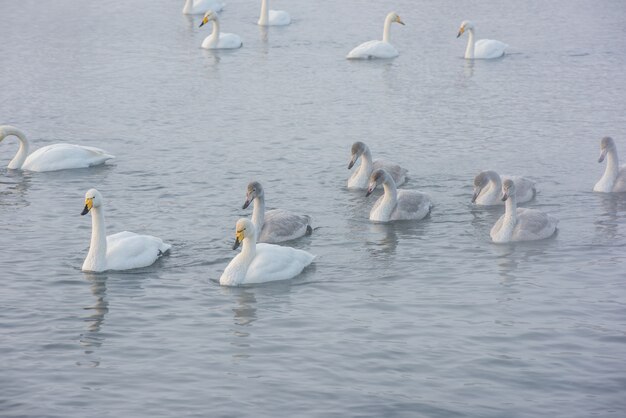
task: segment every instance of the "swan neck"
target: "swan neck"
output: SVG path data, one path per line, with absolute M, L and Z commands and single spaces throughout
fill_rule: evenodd
M 359 168 L 359 171 L 361 171 L 367 175 L 368 177 L 373 170 L 373 162 L 371 152 L 368 148 L 362 153 L 361 158 L 362 162 Z
M 619 171 L 619 160 L 616 148 L 611 148 L 607 153 L 607 162 L 604 175 L 603 176 L 603 180 L 611 181 L 611 185 L 614 182 L 618 175 Z
M 269 19 L 269 9 L 268 0 L 262 0 L 261 9 L 260 15 L 258 23 L 260 25 L 265 25 L 268 23 Z
M 4 135 L 3 140 L 5 136 L 13 135 L 17 137 L 19 141 L 19 148 L 16 154 L 13 159 L 9 162 L 8 167 L 10 169 L 20 169 L 27 157 L 29 152 L 29 142 L 24 134 L 19 129 L 12 127 L 4 127 Z
M 185 4 L 183 8 L 183 13 L 186 14 L 191 12 L 193 8 L 193 0 L 186 0 Z
M 508 225 L 510 224 L 515 225 L 517 218 L 517 210 L 516 197 L 514 193 L 511 193 L 505 202 L 505 216 L 504 225 Z
M 397 190 L 395 184 L 392 180 L 386 180 L 383 184 L 384 193 L 380 208 L 381 212 L 381 218 L 385 220 L 389 220 L 393 211 L 397 204 Z
M 95 207 L 91 209 L 92 225 L 92 232 L 90 246 L 88 254 L 83 265 L 83 270 L 96 271 L 102 271 L 106 269 L 106 255 L 107 249 L 106 232 L 104 214 L 102 207 L 97 208 Z
M 390 29 L 392 22 L 393 17 L 390 15 L 386 17 L 384 25 L 383 36 L 383 42 L 389 42 L 390 34 Z
M 216 42 L 218 42 L 219 41 L 220 25 L 219 21 L 216 19 L 212 22 L 213 24 L 211 36 L 214 40 Z
M 489 183 L 486 188 L 483 199 L 487 201 L 497 201 L 501 196 L 502 184 L 500 176 L 494 173 L 489 175 Z
M 474 29 L 470 29 L 466 32 L 468 32 L 468 41 L 465 54 L 465 58 L 468 59 L 474 59 L 474 55 L 475 43 L 474 38 L 475 32 L 474 34 Z
M 249 265 L 252 261 L 256 255 L 256 237 L 246 237 L 243 241 L 242 246 L 242 250 L 240 255 L 243 263 L 246 267 L 246 271 Z
M 259 236 L 264 223 L 264 217 L 265 207 L 264 196 L 257 196 L 254 200 L 254 204 L 252 216 L 251 220 L 255 227 L 257 236 Z

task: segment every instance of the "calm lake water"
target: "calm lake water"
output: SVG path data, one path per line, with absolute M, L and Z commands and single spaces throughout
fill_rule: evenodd
M 222 31 L 240 34 L 245 45 L 237 51 L 209 52 L 198 47 L 211 29 L 197 29 L 201 18 L 181 15 L 183 0 L 1 1 L 0 124 L 13 124 L 26 132 L 35 148 L 60 141 L 102 147 L 118 157 L 112 164 L 94 169 L 43 173 L 9 171 L 5 167 L 18 148 L 13 138 L 0 145 L 0 415 L 27 417 L 280 417 L 543 417 L 625 416 L 626 404 L 626 196 L 591 193 L 605 166 L 597 163 L 600 137 L 611 134 L 626 159 L 626 4 L 622 1 L 395 1 L 393 5 L 367 1 L 272 1 L 272 8 L 289 10 L 293 24 L 261 30 L 256 24 L 261 1 L 229 0 L 222 16 Z M 223 288 L 216 281 L 235 252 L 231 250 L 236 220 L 252 213 L 241 209 L 248 181 L 263 183 L 268 206 L 302 211 L 314 217 L 315 234 L 291 244 L 318 255 L 314 264 L 294 280 L 245 288 Z M 473 175 L 484 168 L 535 178 L 540 193 L 529 205 L 560 218 L 557 236 L 537 243 L 492 245 L 488 232 L 503 209 L 479 209 L 470 205 Z M 406 188 L 429 192 L 436 205 L 428 220 L 390 225 L 371 224 L 367 218 L 375 198 L 345 189 L 350 146 L 357 139 L 368 143 L 374 155 L 399 162 L 411 171 Z M 172 253 L 149 268 L 87 275 L 79 270 L 89 245 L 91 220 L 80 216 L 85 191 L 94 186 L 104 195 L 108 233 L 126 230 L 156 235 L 173 244 Z M 383 18 L 393 7 L 407 26 L 393 25 L 390 38 L 401 54 L 393 61 L 348 62 L 344 55 L 359 42 L 382 37 Z M 512 46 L 504 59 L 471 63 L 461 58 L 468 38 L 455 39 L 461 20 L 474 20 L 478 38 L 497 38 Z

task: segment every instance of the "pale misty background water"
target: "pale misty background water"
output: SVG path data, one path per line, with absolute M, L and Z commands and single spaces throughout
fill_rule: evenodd
M 289 27 L 261 29 L 256 24 L 261 1 L 230 0 L 221 16 L 223 31 L 240 34 L 245 44 L 239 51 L 209 52 L 198 48 L 211 29 L 197 29 L 200 19 L 181 15 L 183 1 L 1 1 L 0 121 L 22 128 L 35 148 L 58 141 L 103 147 L 118 157 L 113 163 L 101 168 L 47 173 L 8 171 L 5 167 L 18 148 L 13 138 L 0 143 L 0 414 L 25 417 L 286 416 L 317 417 L 455 417 L 624 416 L 626 404 L 626 197 L 591 193 L 605 166 L 597 163 L 600 137 L 611 134 L 626 159 L 626 4 L 622 1 L 340 1 L 272 0 L 272 8 L 288 10 L 294 22 Z M 292 243 L 319 256 L 314 264 L 293 281 L 243 288 L 222 288 L 215 282 L 234 253 L 234 223 L 251 212 L 242 208 L 248 181 L 262 181 L 268 205 L 310 213 L 317 228 L 312 236 Z M 552 213 L 560 219 L 558 236 L 541 242 L 510 245 L 492 245 L 488 232 L 503 209 L 476 209 L 470 203 L 473 175 L 484 168 L 534 177 L 540 194 L 528 205 Z M 436 205 L 429 220 L 378 226 L 366 220 L 374 198 L 346 190 L 350 144 L 358 139 L 369 144 L 375 156 L 395 160 L 411 170 L 407 188 L 429 192 Z M 172 254 L 147 269 L 86 275 L 79 270 L 92 232 L 90 218 L 80 216 L 85 190 L 95 186 L 104 194 L 108 233 L 124 230 L 154 234 L 173 244 Z M 391 39 L 402 55 L 390 62 L 348 62 L 344 55 L 360 42 L 381 37 L 383 19 L 390 9 L 398 12 L 407 26 L 393 25 Z M 495 38 L 512 45 L 504 60 L 469 63 L 462 58 L 467 38 L 454 39 L 463 18 L 475 21 L 478 38 Z

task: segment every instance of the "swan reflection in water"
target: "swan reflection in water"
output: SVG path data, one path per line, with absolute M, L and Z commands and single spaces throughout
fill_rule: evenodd
M 105 320 L 105 316 L 108 312 L 107 290 L 106 283 L 109 276 L 99 274 L 85 273 L 84 275 L 90 283 L 90 289 L 92 294 L 95 299 L 93 305 L 82 308 L 89 313 L 83 320 L 87 323 L 86 331 L 82 333 L 79 340 L 87 355 L 93 354 L 95 349 L 99 348 L 103 343 L 105 338 L 101 334 L 101 327 Z M 88 366 L 96 367 L 100 364 L 99 360 L 89 360 Z

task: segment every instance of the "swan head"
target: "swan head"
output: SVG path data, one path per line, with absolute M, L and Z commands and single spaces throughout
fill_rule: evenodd
M 246 200 L 243 205 L 242 209 L 246 209 L 255 198 L 264 196 L 264 191 L 260 183 L 255 181 L 248 184 L 246 194 Z
M 489 184 L 490 180 L 489 176 L 487 172 L 483 171 L 476 175 L 474 179 L 474 190 L 472 199 L 472 203 L 474 203 L 480 194 L 484 187 L 485 187 Z
M 245 238 L 254 237 L 256 232 L 254 225 L 250 220 L 245 218 L 242 218 L 237 221 L 236 226 L 236 238 L 235 242 L 233 246 L 233 250 L 237 249 L 242 242 Z
M 388 17 L 391 21 L 392 22 L 398 23 L 402 25 L 406 25 L 405 24 L 401 19 L 399 15 L 395 12 L 390 12 L 388 15 Z
M 600 148 L 601 148 L 601 152 L 600 156 L 598 160 L 599 163 L 603 162 L 606 156 L 609 151 L 616 148 L 614 140 L 610 137 L 606 136 L 601 139 Z
M 366 194 L 366 197 L 370 195 L 375 189 L 380 184 L 384 183 L 388 176 L 387 172 L 383 169 L 374 170 L 370 176 L 368 187 Z
M 516 190 L 515 189 L 515 185 L 513 181 L 509 179 L 507 179 L 503 182 L 502 189 L 503 192 L 502 201 L 506 201 L 511 195 L 515 195 Z
M 461 36 L 464 32 L 470 30 L 474 30 L 474 25 L 471 21 L 465 20 L 461 23 L 457 36 L 457 38 Z
M 217 14 L 212 10 L 208 10 L 205 14 L 199 26 L 200 27 L 201 27 L 206 24 L 210 21 L 217 21 Z
M 86 192 L 85 197 L 85 205 L 81 215 L 86 215 L 93 207 L 97 208 L 101 206 L 103 200 L 101 194 L 95 189 L 91 189 Z
M 351 169 L 363 153 L 365 153 L 368 148 L 366 144 L 362 142 L 358 141 L 354 142 L 351 148 L 351 158 L 350 162 L 347 169 Z

